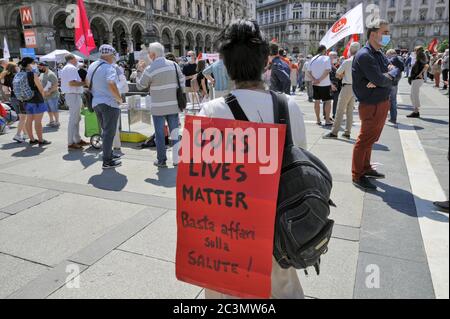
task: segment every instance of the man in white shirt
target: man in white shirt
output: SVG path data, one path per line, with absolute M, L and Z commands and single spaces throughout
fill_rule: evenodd
M 78 62 L 74 55 L 69 54 L 65 56 L 66 64 L 60 73 L 61 83 L 61 90 L 65 95 L 65 100 L 69 110 L 68 139 L 68 150 L 78 150 L 89 144 L 81 139 L 79 131 L 79 123 L 81 120 L 80 110 L 81 112 L 83 88 L 86 83 L 80 79 L 77 66 Z
M 337 138 L 337 135 L 341 127 L 341 123 L 345 112 L 346 116 L 346 128 L 342 136 L 343 137 L 349 139 L 351 136 L 351 131 L 353 120 L 353 111 L 355 102 L 355 98 L 353 93 L 352 84 L 352 68 L 353 58 L 360 48 L 360 43 L 355 42 L 350 45 L 350 51 L 351 57 L 344 61 L 336 72 L 336 78 L 342 79 L 342 87 L 341 91 L 339 95 L 337 108 L 335 120 L 332 129 L 330 133 L 324 136 L 324 138 Z
M 322 45 L 318 47 L 318 54 L 312 58 L 308 66 L 308 73 L 312 80 L 313 88 L 313 95 L 315 106 L 315 111 L 318 125 L 321 125 L 320 112 L 320 104 L 322 100 L 324 102 L 325 116 L 326 121 L 325 126 L 331 126 L 332 124 L 330 117 L 331 105 L 332 98 L 331 93 L 331 83 L 329 74 L 332 68 L 331 62 L 330 58 L 326 54 L 326 47 Z
M 308 102 L 313 102 L 313 89 L 311 76 L 309 75 L 308 70 L 310 62 L 311 62 L 312 56 L 313 55 L 309 54 L 306 59 L 305 63 L 304 63 L 302 68 L 302 72 L 304 75 L 304 80 L 305 86 L 307 93 L 308 98 Z

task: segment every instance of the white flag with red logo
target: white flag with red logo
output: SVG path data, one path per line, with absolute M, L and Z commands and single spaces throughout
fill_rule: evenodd
M 338 21 L 336 21 L 320 42 L 321 45 L 325 45 L 328 49 L 334 46 L 338 42 L 344 38 L 353 34 L 364 34 L 363 4 L 361 3 L 341 17 Z

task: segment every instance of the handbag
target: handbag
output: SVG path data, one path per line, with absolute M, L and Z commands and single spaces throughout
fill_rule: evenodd
M 93 105 L 92 107 L 93 96 L 91 91 L 92 89 L 93 79 L 96 72 L 99 67 L 103 64 L 105 64 L 105 62 L 102 62 L 96 67 L 92 74 L 89 86 L 89 89 L 84 92 L 85 96 L 85 100 L 86 106 L 90 112 L 94 112 Z
M 174 66 L 177 80 L 177 88 L 176 93 L 178 106 L 180 111 L 182 112 L 186 109 L 187 103 L 186 95 L 183 91 L 183 89 L 181 86 L 179 77 L 176 64 L 174 62 Z

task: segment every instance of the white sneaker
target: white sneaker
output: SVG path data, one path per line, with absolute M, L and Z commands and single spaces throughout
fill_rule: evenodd
M 25 142 L 25 139 L 23 137 L 16 135 L 13 137 L 13 140 L 19 143 L 21 143 Z

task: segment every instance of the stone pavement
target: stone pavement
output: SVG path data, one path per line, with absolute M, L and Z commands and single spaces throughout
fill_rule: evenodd
M 66 133 L 67 113 L 62 112 L 62 127 L 58 132 L 47 128 L 45 137 L 54 143 L 46 148 L 29 147 L 11 142 L 12 132 L 0 137 L 0 298 L 204 298 L 202 288 L 178 282 L 175 277 L 176 222 L 175 217 L 175 168 L 158 170 L 151 165 L 156 155 L 155 150 L 141 150 L 130 144 L 123 147 L 123 166 L 116 170 L 102 171 L 99 153 L 92 150 L 82 153 L 67 153 L 66 148 Z M 333 200 L 338 206 L 331 211 L 336 225 L 329 252 L 323 259 L 322 273 L 317 277 L 312 271 L 308 277 L 299 271 L 306 295 L 311 298 L 448 298 L 448 215 L 433 211 L 432 200 L 444 200 L 449 190 L 447 153 L 448 149 L 449 98 L 427 84 L 423 87 L 423 119 L 406 119 L 405 115 L 410 112 L 409 85 L 402 80 L 399 90 L 399 128 L 387 124 L 381 139 L 374 147 L 373 161 L 378 163 L 379 169 L 387 174 L 387 179 L 377 182 L 380 189 L 378 193 L 365 193 L 351 184 L 351 150 L 360 125 L 356 120 L 351 140 L 324 140 L 321 136 L 329 131 L 315 124 L 312 105 L 302 93 L 295 96 L 305 114 L 309 149 L 326 163 L 334 177 Z M 66 278 L 80 274 L 66 285 Z

